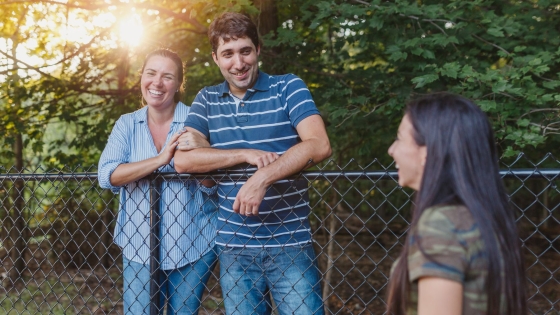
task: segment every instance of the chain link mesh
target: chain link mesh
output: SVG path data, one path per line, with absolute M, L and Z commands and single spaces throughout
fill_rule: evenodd
M 123 262 L 120 248 L 112 242 L 120 196 L 99 188 L 94 168 L 61 169 L 55 172 L 39 169 L 20 171 L 13 168 L 0 170 L 1 223 L 0 238 L 0 314 L 123 314 Z M 391 266 L 400 253 L 409 223 L 413 192 L 398 186 L 395 172 L 376 161 L 364 167 L 352 161 L 342 166 L 329 160 L 317 171 L 307 171 L 297 176 L 309 183 L 311 215 L 310 222 L 321 278 L 322 296 L 327 314 L 385 314 L 385 294 Z M 502 173 L 517 220 L 524 249 L 527 275 L 529 307 L 532 314 L 560 314 L 560 191 L 557 185 L 560 177 L 560 162 L 549 154 L 536 163 L 522 156 L 509 163 L 502 163 Z M 223 294 L 219 282 L 219 270 L 210 263 L 211 273 L 202 298 L 199 314 L 224 314 Z M 188 182 L 193 177 L 165 174 L 158 177 L 164 195 L 170 181 Z M 221 172 L 208 175 L 216 180 L 230 179 L 234 181 L 246 178 L 247 174 Z M 185 293 L 180 280 L 172 285 L 177 295 Z M 161 228 L 159 241 L 169 228 Z M 272 309 L 278 306 L 271 302 Z

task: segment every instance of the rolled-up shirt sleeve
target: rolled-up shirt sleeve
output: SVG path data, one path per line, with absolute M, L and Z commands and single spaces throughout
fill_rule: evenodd
M 121 116 L 115 124 L 100 158 L 98 168 L 98 179 L 100 187 L 105 189 L 109 189 L 115 193 L 118 193 L 121 187 L 112 185 L 110 179 L 112 174 L 119 165 L 125 163 L 129 163 L 130 151 L 130 147 L 127 140 L 129 137 L 126 119 Z
M 206 92 L 207 93 L 206 89 L 202 89 L 197 95 L 191 106 L 185 125 L 187 127 L 193 128 L 201 132 L 210 142 L 210 133 L 208 125 L 208 108 L 207 110 L 208 102 L 205 96 Z
M 217 185 L 215 185 L 211 187 L 207 187 L 203 185 L 199 182 L 197 180 L 197 189 L 207 194 L 207 195 L 211 195 L 216 193 L 217 191 Z

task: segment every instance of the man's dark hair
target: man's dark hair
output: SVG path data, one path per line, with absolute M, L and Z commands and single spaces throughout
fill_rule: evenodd
M 249 38 L 258 50 L 259 44 L 259 37 L 257 27 L 249 17 L 243 14 L 232 12 L 224 12 L 215 19 L 210 25 L 208 31 L 208 36 L 214 53 L 217 53 L 220 37 L 225 42 L 245 37 Z

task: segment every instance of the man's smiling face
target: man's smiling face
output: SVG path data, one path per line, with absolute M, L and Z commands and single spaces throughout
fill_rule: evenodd
M 225 79 L 229 84 L 230 91 L 236 96 L 240 98 L 244 96 L 246 91 L 254 85 L 258 76 L 258 63 L 259 47 L 256 47 L 248 37 L 241 37 L 243 38 L 231 39 L 225 43 L 221 37 L 217 51 L 212 53 L 213 58 Z

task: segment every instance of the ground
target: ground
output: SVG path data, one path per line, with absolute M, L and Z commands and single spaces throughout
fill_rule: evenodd
M 0 289 L 0 314 L 122 314 L 122 302 L 121 298 L 122 284 L 120 265 L 104 268 L 99 265 L 92 271 L 87 265 L 80 268 L 67 268 L 52 261 L 52 252 L 49 248 L 49 244 L 46 240 L 38 244 L 32 244 L 26 257 L 27 267 L 23 284 L 13 286 L 6 277 L 11 266 L 8 257 L 1 257 L 0 275 L 3 279 L 4 289 Z M 331 250 L 330 260 L 334 263 L 331 267 L 328 297 L 326 301 L 331 314 L 383 314 L 385 309 L 385 290 L 391 265 L 401 249 L 400 245 L 394 246 L 397 238 L 393 232 L 386 230 L 381 232 L 375 237 L 369 233 L 361 233 L 353 237 L 346 234 L 337 234 Z M 526 262 L 528 274 L 529 307 L 534 314 L 560 314 L 560 257 L 558 239 L 552 241 L 540 233 L 534 233 L 525 244 Z M 200 314 L 222 314 L 221 292 L 215 276 L 207 283 L 210 290 L 205 294 L 204 301 Z M 324 274 L 327 270 L 327 238 L 319 232 L 316 236 L 316 251 L 321 253 L 319 257 L 319 266 Z M 219 273 L 217 267 L 214 272 Z

